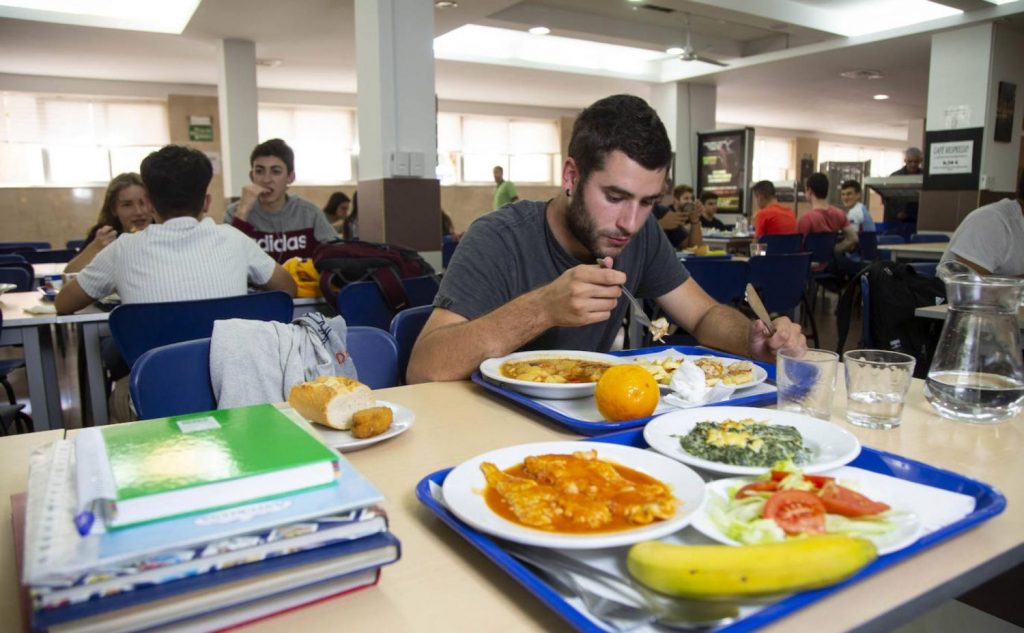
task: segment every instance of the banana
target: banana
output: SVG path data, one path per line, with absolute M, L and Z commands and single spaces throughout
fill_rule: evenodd
M 629 550 L 627 564 L 629 572 L 641 583 L 661 593 L 676 596 L 695 598 L 762 595 L 816 588 L 833 584 L 849 576 L 875 559 L 877 554 L 874 544 L 864 539 L 832 534 L 771 544 L 738 546 L 718 545 L 690 546 L 651 541 L 636 544 Z

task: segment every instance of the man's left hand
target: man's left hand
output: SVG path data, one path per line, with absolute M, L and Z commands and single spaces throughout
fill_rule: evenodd
M 752 357 L 763 360 L 774 361 L 778 350 L 785 348 L 796 349 L 806 349 L 806 338 L 802 333 L 799 325 L 794 323 L 787 317 L 780 317 L 773 320 L 774 334 L 769 338 L 767 328 L 760 320 L 751 321 L 748 337 L 749 352 Z

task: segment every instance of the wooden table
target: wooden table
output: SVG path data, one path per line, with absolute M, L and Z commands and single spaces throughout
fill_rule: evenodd
M 50 325 L 55 324 L 55 315 L 37 315 L 25 312 L 25 308 L 40 305 L 42 296 L 39 292 L 10 292 L 0 295 L 0 307 L 3 313 L 3 329 L 0 335 L 0 345 L 22 345 L 33 421 L 35 430 L 44 430 L 63 427 L 60 394 Z
M 922 243 L 886 244 L 878 244 L 878 251 L 888 251 L 892 260 L 897 261 L 901 259 L 912 260 L 932 260 L 936 261 L 940 260 L 950 242 L 924 242 Z
M 248 630 L 284 632 L 318 631 L 344 623 L 346 628 L 386 631 L 552 631 L 569 629 L 556 615 L 426 510 L 415 498 L 414 487 L 423 476 L 492 449 L 529 442 L 570 439 L 575 436 L 465 381 L 402 387 L 379 391 L 379 398 L 407 406 L 417 414 L 415 424 L 406 434 L 347 456 L 385 494 L 392 528 L 404 546 L 401 562 L 384 570 L 380 586 L 259 623 Z M 866 445 L 924 461 L 995 485 L 1009 500 L 1003 514 L 785 618 L 765 629 L 774 632 L 867 629 L 888 630 L 1024 560 L 1024 414 L 1000 425 L 978 426 L 940 419 L 922 397 L 923 381 L 914 381 L 900 428 L 893 430 L 865 430 L 845 423 L 845 392 L 840 377 L 833 422 L 854 433 Z M 27 457 L 31 447 L 60 435 L 54 432 L 0 439 L 0 609 L 10 630 L 19 630 L 9 516 L 9 495 L 26 489 Z

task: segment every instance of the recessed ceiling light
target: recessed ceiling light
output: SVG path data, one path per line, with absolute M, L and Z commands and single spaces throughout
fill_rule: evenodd
M 137 10 L 135 3 L 125 1 L 99 0 L 3 0 L 0 4 L 0 17 L 92 27 L 153 32 L 181 34 L 199 5 L 200 0 L 165 0 L 153 3 L 147 3 L 144 11 Z
M 552 31 L 547 27 L 542 26 L 533 27 L 529 29 L 528 28 L 528 32 L 533 35 L 548 35 Z
M 454 1 L 448 0 L 435 0 L 434 4 L 435 8 L 440 9 L 458 8 L 458 3 Z
M 875 100 L 880 100 L 878 101 L 887 100 L 890 98 L 889 95 L 885 94 L 877 94 L 872 97 Z
M 684 52 L 684 48 L 675 47 L 671 47 L 665 51 L 666 54 L 671 55 L 680 55 Z
M 849 79 L 860 79 L 871 80 L 883 78 L 885 76 L 881 71 L 872 69 L 859 69 L 855 70 L 847 71 L 840 73 L 840 76 Z

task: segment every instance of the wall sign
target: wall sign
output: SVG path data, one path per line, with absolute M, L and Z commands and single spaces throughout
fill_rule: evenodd
M 189 116 L 188 136 L 190 141 L 211 142 L 214 140 L 214 133 L 212 123 L 212 118 L 208 116 Z
M 975 190 L 979 188 L 982 142 L 984 128 L 978 127 L 925 132 L 925 138 L 923 190 Z
M 973 140 L 934 143 L 929 147 L 930 157 L 928 171 L 928 175 L 949 174 L 970 174 L 972 169 Z

